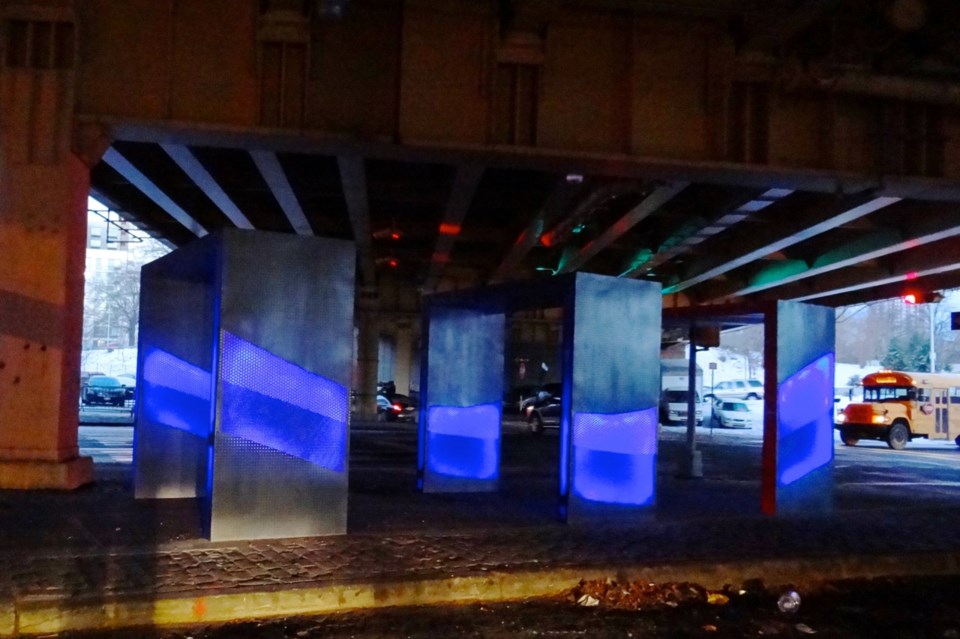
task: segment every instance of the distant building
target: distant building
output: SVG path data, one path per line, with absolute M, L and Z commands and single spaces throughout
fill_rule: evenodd
M 88 203 L 85 273 L 85 291 L 83 349 L 110 348 L 121 348 L 135 346 L 131 324 L 137 322 L 134 316 L 138 301 L 140 267 L 168 250 L 163 244 L 155 240 L 113 211 L 91 198 Z

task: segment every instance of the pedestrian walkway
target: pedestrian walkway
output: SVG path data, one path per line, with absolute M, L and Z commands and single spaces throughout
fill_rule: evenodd
M 904 507 L 842 511 L 823 515 L 763 517 L 740 508 L 705 510 L 697 506 L 657 509 L 647 520 L 627 525 L 562 524 L 555 519 L 551 478 L 517 477 L 496 494 L 442 495 L 416 493 L 413 472 L 367 470 L 351 477 L 349 535 L 215 544 L 201 539 L 196 500 L 134 501 L 129 485 L 130 465 L 99 465 L 96 484 L 71 493 L 0 491 L 0 637 L 59 632 L 66 629 L 195 623 L 370 607 L 484 599 L 492 601 L 557 593 L 588 577 L 641 578 L 652 581 L 687 580 L 714 587 L 758 577 L 770 584 L 801 584 L 844 576 L 957 572 L 960 556 L 951 532 L 960 528 L 960 509 Z M 700 479 L 694 489 L 708 500 L 742 490 Z M 747 502 L 755 495 L 747 486 Z

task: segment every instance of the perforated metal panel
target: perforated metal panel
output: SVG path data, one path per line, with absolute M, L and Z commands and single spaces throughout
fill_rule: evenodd
M 496 490 L 499 480 L 502 382 L 505 318 L 502 313 L 485 313 L 463 309 L 435 308 L 430 315 L 426 394 L 421 396 L 421 471 L 423 475 L 423 489 L 428 492 L 481 491 Z
M 346 465 L 349 391 L 345 386 L 305 370 L 225 331 L 222 335 L 222 352 L 220 370 L 221 432 L 255 442 L 337 472 L 344 472 Z
M 590 521 L 599 519 L 644 517 L 656 501 L 657 412 L 660 384 L 660 359 L 661 297 L 659 284 L 654 283 L 578 273 L 574 292 L 565 305 L 565 339 L 571 340 L 566 344 L 565 393 L 569 393 L 569 417 L 561 421 L 561 438 L 565 447 L 561 452 L 561 464 L 566 464 L 567 476 L 561 468 L 561 492 L 566 502 L 568 519 Z
M 204 497 L 208 482 L 208 447 L 213 428 L 212 404 L 215 303 L 215 247 L 208 243 L 192 245 L 143 267 L 141 282 L 136 425 L 134 436 L 134 488 L 136 498 L 171 498 Z
M 573 418 L 573 476 L 577 479 L 572 491 L 579 498 L 593 502 L 637 506 L 649 505 L 654 503 L 657 448 L 657 410 L 653 408 L 634 412 L 617 414 L 576 413 Z
M 442 406 L 430 406 L 427 420 L 429 425 L 427 447 L 429 454 L 427 466 L 434 480 L 441 478 L 473 479 L 482 482 L 490 482 L 498 478 L 499 468 L 500 426 L 501 414 L 499 405 L 488 404 L 468 407 Z
M 832 507 L 834 438 L 833 431 L 833 416 L 835 325 L 834 311 L 830 308 L 793 302 L 778 302 L 774 322 L 768 322 L 768 329 L 776 332 L 776 369 L 778 385 L 776 391 L 776 486 L 764 490 L 776 490 L 776 512 L 787 512 L 828 510 Z
M 202 497 L 204 529 L 213 541 L 346 533 L 349 426 L 349 384 L 352 359 L 355 252 L 352 243 L 281 234 L 233 230 L 218 232 L 164 258 L 161 264 L 144 270 L 148 301 L 142 307 L 148 328 L 141 342 L 141 397 L 138 430 L 138 477 L 151 478 L 159 472 L 156 460 L 164 460 L 182 476 L 181 487 L 193 484 L 192 496 Z M 171 294 L 186 287 L 200 291 L 191 301 Z M 137 496 L 174 496 L 167 489 L 141 492 Z M 156 449 L 178 443 L 163 452 Z

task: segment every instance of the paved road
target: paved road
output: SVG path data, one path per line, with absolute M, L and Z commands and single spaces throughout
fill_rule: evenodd
M 891 450 L 881 441 L 865 441 L 852 448 L 842 445 L 837 436 L 834 467 L 837 493 L 850 506 L 888 503 L 892 500 L 926 501 L 960 504 L 960 449 L 953 442 L 914 440 L 902 451 Z M 396 474 L 397 481 L 413 481 L 416 461 L 416 424 L 361 424 L 351 428 L 350 466 L 357 479 L 356 486 L 363 487 L 365 479 L 388 473 Z M 506 422 L 502 444 L 501 477 L 506 481 L 541 483 L 545 491 L 550 492 L 555 481 L 559 452 L 559 437 L 556 429 L 549 429 L 540 436 L 531 435 L 522 422 Z M 703 451 L 705 473 L 735 485 L 759 480 L 762 427 L 757 426 L 742 430 L 700 428 L 698 432 L 698 446 Z M 130 464 L 132 459 L 133 428 L 129 426 L 80 426 L 80 453 L 93 456 L 95 463 Z M 671 474 L 671 465 L 679 464 L 686 436 L 684 427 L 663 427 L 661 431 L 660 474 Z
M 92 456 L 96 464 L 128 464 L 132 462 L 133 426 L 92 426 L 80 425 L 79 430 L 79 443 L 81 455 Z
M 123 407 L 92 405 L 85 405 L 81 403 L 79 407 L 79 425 L 85 425 L 130 424 L 134 423 L 134 402 L 128 399 Z

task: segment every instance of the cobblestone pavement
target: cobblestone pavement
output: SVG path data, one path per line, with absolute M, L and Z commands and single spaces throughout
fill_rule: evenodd
M 960 550 L 952 532 L 960 528 L 960 495 L 944 488 L 894 499 L 881 488 L 854 496 L 839 490 L 835 511 L 816 515 L 758 516 L 757 448 L 726 449 L 721 453 L 704 445 L 704 463 L 709 479 L 681 481 L 668 470 L 658 474 L 658 506 L 648 518 L 618 525 L 561 524 L 556 518 L 556 478 L 515 465 L 497 493 L 445 495 L 416 493 L 414 471 L 399 463 L 387 469 L 361 464 L 351 468 L 348 535 L 342 536 L 212 544 L 202 539 L 196 500 L 133 500 L 129 464 L 98 464 L 96 484 L 69 493 L 0 491 L 0 638 L 19 631 L 3 619 L 18 619 L 21 611 L 42 608 L 53 623 L 73 605 L 108 611 L 92 623 L 112 623 L 108 603 L 306 592 L 341 585 L 422 584 L 497 575 L 564 575 L 567 579 L 593 569 L 611 574 L 645 568 L 658 570 L 680 565 L 699 567 L 790 560 L 813 572 L 828 562 L 843 571 L 849 558 L 903 575 L 932 569 L 960 572 Z M 668 437 L 661 451 L 665 460 L 674 452 Z M 853 457 L 843 464 L 856 468 Z
M 403 509 L 405 502 L 417 516 L 428 516 L 433 506 L 437 522 L 423 521 L 418 530 L 410 525 L 394 534 L 362 533 L 342 536 L 215 544 L 200 539 L 195 506 L 190 499 L 146 504 L 134 501 L 123 479 L 130 467 L 103 470 L 98 484 L 73 494 L 0 494 L 0 528 L 6 533 L 0 543 L 0 599 L 32 597 L 83 598 L 113 598 L 123 595 L 189 595 L 313 586 L 324 584 L 430 579 L 519 570 L 654 565 L 672 562 L 713 562 L 764 559 L 860 555 L 895 556 L 958 550 L 951 532 L 960 528 L 960 510 L 935 508 L 846 511 L 823 516 L 787 517 L 655 518 L 625 526 L 566 525 L 534 517 L 524 521 L 495 518 L 470 528 L 445 526 L 443 522 L 475 514 L 478 509 L 497 513 L 500 496 L 474 496 L 464 503 L 408 491 L 366 496 L 365 507 L 374 513 L 379 502 L 384 508 Z

